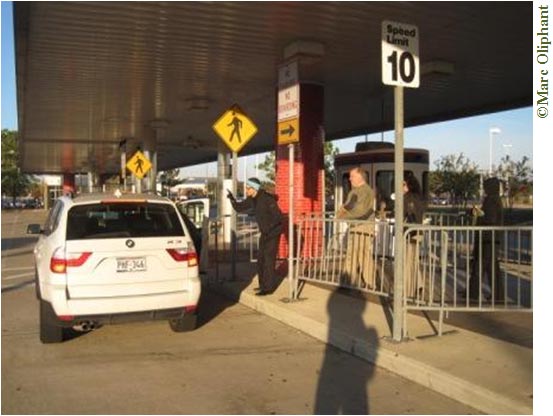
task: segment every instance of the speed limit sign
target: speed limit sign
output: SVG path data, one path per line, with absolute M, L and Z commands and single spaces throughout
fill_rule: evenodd
M 382 80 L 383 84 L 388 85 L 400 86 L 414 88 L 418 88 L 420 83 L 419 44 L 419 32 L 417 26 L 390 21 L 382 21 Z

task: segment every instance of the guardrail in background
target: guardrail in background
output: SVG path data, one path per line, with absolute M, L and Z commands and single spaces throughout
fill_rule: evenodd
M 465 211 L 460 211 L 456 213 L 446 212 L 441 212 L 427 211 L 424 215 L 425 220 L 424 223 L 426 224 L 444 226 L 453 226 L 460 225 L 458 226 L 471 225 L 472 223 L 472 217 L 467 215 Z
M 417 225 L 409 227 L 404 233 L 405 245 L 405 257 L 404 332 L 407 328 L 406 317 L 408 310 L 434 310 L 439 312 L 439 332 L 441 336 L 444 313 L 451 311 L 476 312 L 509 311 L 532 312 L 533 276 L 532 234 L 534 229 L 530 226 L 512 227 L 472 226 L 454 226 L 446 227 Z
M 532 312 L 532 274 L 533 266 L 531 226 L 517 227 L 440 226 L 406 224 L 404 257 L 405 267 L 403 302 L 404 306 L 403 327 L 406 336 L 408 311 L 416 310 L 439 311 L 439 336 L 442 332 L 444 313 L 451 311 L 475 312 L 508 311 Z M 393 294 L 394 229 L 393 223 L 386 221 L 371 222 L 336 219 L 319 216 L 305 216 L 298 221 L 294 279 L 335 286 L 346 287 L 390 298 Z M 461 215 L 434 216 L 434 222 L 464 222 Z
M 435 311 L 439 313 L 438 335 L 442 334 L 444 315 L 451 311 L 474 312 L 511 311 L 532 312 L 533 275 L 532 226 L 488 227 L 464 225 L 471 222 L 465 215 L 429 212 L 424 216 L 429 225 L 407 224 L 403 238 L 405 242 L 404 256 L 405 268 L 403 301 L 404 307 L 403 321 L 404 335 L 407 335 L 407 313 L 414 310 Z M 390 220 L 362 221 L 336 219 L 331 215 L 306 215 L 299 218 L 295 227 L 296 249 L 292 279 L 293 295 L 297 298 L 298 281 L 305 281 L 348 288 L 388 298 L 393 298 L 394 224 Z M 219 265 L 223 263 L 255 261 L 258 247 L 259 232 L 255 220 L 242 214 L 237 221 L 237 253 L 232 256 L 230 243 L 223 241 L 225 222 L 222 218 L 209 220 L 209 256 L 216 268 L 216 280 L 220 280 Z
M 215 269 L 215 280 L 221 281 L 219 265 L 226 263 L 230 264 L 233 262 L 257 262 L 257 252 L 259 248 L 259 239 L 260 233 L 256 221 L 250 216 L 243 214 L 237 214 L 236 239 L 236 252 L 233 253 L 231 241 L 225 241 L 224 236 L 231 235 L 230 225 L 230 221 L 225 221 L 226 217 L 208 218 L 203 224 L 206 229 L 202 230 L 202 241 L 208 241 L 207 245 L 202 243 L 202 253 L 200 266 L 204 268 L 214 265 Z
M 390 292 L 388 275 L 392 266 L 388 258 L 392 250 L 390 230 L 386 223 L 352 220 L 339 220 L 328 217 L 309 215 L 300 218 L 297 224 L 296 233 L 295 279 L 321 283 L 330 285 L 350 288 L 383 296 L 388 296 Z

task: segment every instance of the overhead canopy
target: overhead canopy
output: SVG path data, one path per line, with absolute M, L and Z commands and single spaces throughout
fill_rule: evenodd
M 325 139 L 330 140 L 393 128 L 393 88 L 381 84 L 381 21 L 389 20 L 418 25 L 422 79 L 418 89 L 405 89 L 405 122 L 407 126 L 532 105 L 532 2 L 127 2 L 14 2 L 18 107 L 22 170 L 35 173 L 87 172 L 116 173 L 119 169 L 119 143 L 126 138 L 129 151 L 154 139 L 158 149 L 158 171 L 215 160 L 220 141 L 211 126 L 233 103 L 238 103 L 260 130 L 240 154 L 250 154 L 274 149 L 276 126 L 276 100 L 278 67 L 297 45 L 311 45 L 312 51 L 303 56 L 300 78 L 325 85 Z

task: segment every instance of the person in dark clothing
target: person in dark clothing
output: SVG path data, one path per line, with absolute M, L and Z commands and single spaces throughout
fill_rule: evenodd
M 261 182 L 256 178 L 249 178 L 246 183 L 246 192 L 247 198 L 241 202 L 237 201 L 231 192 L 228 192 L 228 196 L 234 209 L 238 212 L 242 213 L 253 211 L 256 220 L 261 233 L 259 244 L 258 269 L 259 291 L 255 295 L 262 296 L 272 293 L 275 288 L 275 269 L 276 257 L 279 239 L 283 229 L 282 214 L 277 204 L 276 197 L 261 189 Z
M 405 281 L 407 296 L 418 300 L 422 300 L 425 285 L 420 268 L 419 261 L 419 253 L 421 241 L 421 234 L 410 234 L 411 238 L 406 246 Z M 419 182 L 411 172 L 404 175 L 403 189 L 404 195 L 404 219 L 407 224 L 422 224 L 426 205 Z
M 404 212 L 405 222 L 409 223 L 422 224 L 424 212 L 426 208 L 426 204 L 423 197 L 421 187 L 415 176 L 411 173 L 407 173 L 404 177 L 403 190 L 404 188 Z
M 487 230 L 475 231 L 475 236 L 473 252 L 473 260 L 469 284 L 470 288 L 469 291 L 471 299 L 479 301 L 483 284 L 487 283 L 491 290 L 493 281 L 493 290 L 495 301 L 504 301 L 504 285 L 500 275 L 499 256 L 501 234 L 499 231 Z M 498 178 L 494 177 L 485 180 L 483 184 L 485 195 L 482 205 L 483 216 L 478 217 L 477 222 L 477 226 L 499 226 L 503 225 L 503 209 L 500 194 L 500 182 Z

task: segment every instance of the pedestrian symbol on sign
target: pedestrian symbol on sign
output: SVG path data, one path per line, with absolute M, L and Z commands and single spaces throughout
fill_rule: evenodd
M 136 170 L 137 174 L 139 172 L 143 174 L 144 172 L 142 167 L 143 161 L 140 157 L 136 157 L 135 166 L 136 166 Z
M 126 168 L 130 170 L 138 179 L 142 179 L 148 172 L 151 169 L 152 165 L 150 161 L 146 157 L 139 149 L 131 158 L 126 164 Z
M 233 118 L 232 121 L 226 126 L 233 126 L 233 129 L 231 135 L 229 139 L 229 142 L 231 142 L 236 134 L 238 139 L 238 143 L 241 143 L 241 136 L 240 131 L 242 128 L 243 123 L 240 118 L 239 119 L 236 115 L 236 111 L 233 111 L 232 114 Z
M 216 133 L 222 139 L 232 152 L 239 152 L 250 140 L 257 132 L 257 127 L 238 105 L 234 104 L 231 108 L 224 112 L 218 120 L 213 124 L 213 128 Z

